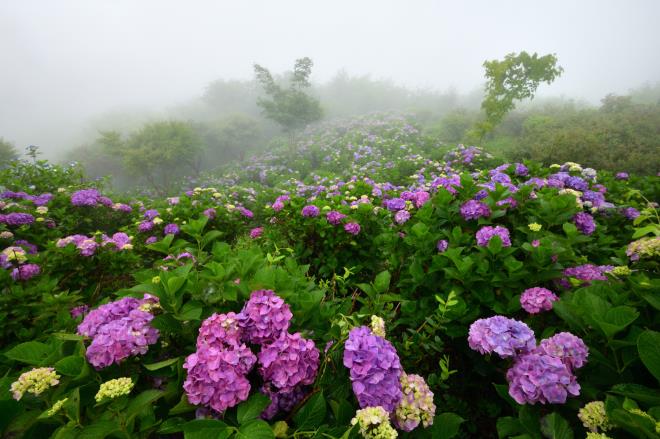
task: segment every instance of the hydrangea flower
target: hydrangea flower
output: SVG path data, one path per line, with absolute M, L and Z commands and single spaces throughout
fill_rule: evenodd
M 329 223 L 333 225 L 337 225 L 341 223 L 341 221 L 347 216 L 337 211 L 332 211 L 328 212 L 326 215 L 326 219 Z
M 522 294 L 520 300 L 521 305 L 524 310 L 531 314 L 535 314 L 544 311 L 552 310 L 553 302 L 560 299 L 551 291 L 545 288 L 539 287 L 533 287 L 525 290 Z
M 240 314 L 239 325 L 243 331 L 243 339 L 249 343 L 258 344 L 268 343 L 276 340 L 284 333 L 288 330 L 292 316 L 289 306 L 278 296 L 271 290 L 259 290 L 253 292 Z
M 477 245 L 484 247 L 488 246 L 489 243 L 493 236 L 498 236 L 501 240 L 503 247 L 510 247 L 511 243 L 508 228 L 501 226 L 484 226 L 476 233 Z
M 371 319 L 370 328 L 372 332 L 376 335 L 384 338 L 386 335 L 385 324 L 384 320 L 380 317 L 372 314 Z
M 351 421 L 351 425 L 358 425 L 360 433 L 364 439 L 394 439 L 398 437 L 396 430 L 390 425 L 389 414 L 382 406 L 372 406 L 357 411 L 355 416 Z
M 641 258 L 652 258 L 660 256 L 660 237 L 656 236 L 657 237 L 646 237 L 629 243 L 626 250 L 626 254 L 631 261 L 637 261 Z
M 406 210 L 401 210 L 397 211 L 394 217 L 395 222 L 398 224 L 403 224 L 407 222 L 410 218 L 411 214 Z
M 556 357 L 566 364 L 571 371 L 582 367 L 587 361 L 588 353 L 588 349 L 584 342 L 578 337 L 568 332 L 561 332 L 549 338 L 542 340 L 536 350 L 536 352 Z
M 285 333 L 272 343 L 263 346 L 258 356 L 259 372 L 264 381 L 280 390 L 289 391 L 300 385 L 309 385 L 314 382 L 319 364 L 319 351 L 311 340 L 304 339 L 299 333 L 291 334 Z
M 507 372 L 506 376 L 509 383 L 509 395 L 520 404 L 551 403 L 555 404 L 565 403 L 568 395 L 579 396 L 580 386 L 571 371 L 561 359 L 554 356 L 537 353 L 529 353 L 517 357 L 513 365 Z
M 640 212 L 636 209 L 632 207 L 627 207 L 629 208 L 623 208 L 622 213 L 626 219 L 631 220 L 633 220 L 640 216 Z
M 446 251 L 448 247 L 448 241 L 446 240 L 439 240 L 436 245 L 438 252 L 442 253 Z
M 100 402 L 110 399 L 114 399 L 129 394 L 132 390 L 134 386 L 134 383 L 130 377 L 124 377 L 120 378 L 114 379 L 102 383 L 99 390 L 95 396 L 95 401 Z
M 54 368 L 50 367 L 43 367 L 39 368 L 34 368 L 31 370 L 20 375 L 17 381 L 12 383 L 10 389 L 15 400 L 20 400 L 26 392 L 37 396 L 39 395 L 49 388 L 58 384 L 60 376 L 56 373 Z
M 78 207 L 85 206 L 96 206 L 100 203 L 100 199 L 101 195 L 98 190 L 94 189 L 82 189 L 84 190 L 79 190 L 73 193 L 70 198 L 71 204 Z
M 154 222 L 152 221 L 142 221 L 138 226 L 138 232 L 142 233 L 150 231 L 154 228 Z
M 612 425 L 609 421 L 606 413 L 604 401 L 593 401 L 588 403 L 578 411 L 578 416 L 584 427 L 588 429 L 592 432 L 598 432 L 598 430 L 607 431 L 614 427 Z
M 0 222 L 6 224 L 10 226 L 17 226 L 29 224 L 33 224 L 35 220 L 33 216 L 29 214 L 23 213 L 13 212 L 15 213 L 10 213 L 6 215 L 0 215 Z
M 574 278 L 584 282 L 581 283 L 584 285 L 589 285 L 590 281 L 597 280 L 607 280 L 607 278 L 604 274 L 605 271 L 602 267 L 591 264 L 585 264 L 583 265 L 567 268 L 563 272 L 564 276 Z
M 261 418 L 269 420 L 275 417 L 280 412 L 288 413 L 300 402 L 302 401 L 307 393 L 302 386 L 297 386 L 289 390 L 283 390 L 272 387 L 266 383 L 260 390 L 264 395 L 268 396 L 271 401 L 269 405 L 261 414 Z
M 432 425 L 436 409 L 433 399 L 434 394 L 430 390 L 424 379 L 418 375 L 410 375 L 403 373 L 401 377 L 402 392 L 403 394 L 402 398 L 394 413 L 394 423 L 397 428 L 407 432 L 411 431 L 417 427 L 420 423 L 426 428 Z
M 203 215 L 204 215 L 211 220 L 215 219 L 216 215 L 216 210 L 213 208 L 209 208 L 203 211 Z
M 114 248 L 115 251 L 125 250 L 129 250 L 133 247 L 131 242 L 132 238 L 125 233 L 121 232 L 116 232 L 118 233 L 113 234 L 111 238 L 105 235 L 104 234 L 102 240 L 104 246 L 111 244 Z
M 197 339 L 197 348 L 208 346 L 214 346 L 218 347 L 223 346 L 237 346 L 241 344 L 241 330 L 239 326 L 239 315 L 233 312 L 229 312 L 225 314 L 219 314 L 215 313 L 203 321 L 200 327 Z
M 481 217 L 488 217 L 491 215 L 491 211 L 489 207 L 485 203 L 475 200 L 470 200 L 461 205 L 460 210 L 461 216 L 466 220 L 473 220 L 477 219 Z
M 532 223 L 528 224 L 528 227 L 531 231 L 536 232 L 540 231 L 542 229 L 542 225 L 541 225 L 537 223 Z
M 579 212 L 573 217 L 573 221 L 580 232 L 586 235 L 591 235 L 596 229 L 596 224 L 593 218 L 589 213 Z
M 360 232 L 361 228 L 359 224 L 355 222 L 349 222 L 344 225 L 344 230 L 348 233 L 352 235 L 358 235 Z
M 615 178 L 618 180 L 628 180 L 629 178 L 629 174 L 626 172 L 618 172 L 620 173 L 616 173 Z
M 525 323 L 502 316 L 495 316 L 485 319 L 480 319 L 472 323 L 469 330 L 468 342 L 471 349 L 475 350 L 483 354 L 495 352 L 502 358 L 513 357 L 522 353 L 530 352 L 535 348 L 536 344 L 534 333 Z
M 385 203 L 385 207 L 389 210 L 394 212 L 395 211 L 399 211 L 405 209 L 406 205 L 406 201 L 404 199 L 400 198 L 391 198 L 393 199 L 386 200 Z
M 159 216 L 159 214 L 158 210 L 154 209 L 149 209 L 144 212 L 143 216 L 146 220 L 150 221 L 154 219 Z
M 28 263 L 13 269 L 11 273 L 11 276 L 14 281 L 26 281 L 37 275 L 41 272 L 40 266 L 36 264 Z
M 350 376 L 353 390 L 361 408 L 381 406 L 389 413 L 393 412 L 401 399 L 402 395 L 400 379 L 402 371 L 400 361 L 395 349 L 390 342 L 374 334 L 365 326 L 352 329 L 346 342 L 343 358 L 343 363 L 350 371 Z
M 303 217 L 316 217 L 320 214 L 320 210 L 317 206 L 313 205 L 308 205 L 304 207 L 303 208 L 301 213 Z
M 257 227 L 252 229 L 251 229 L 249 234 L 250 236 L 250 238 L 255 239 L 260 237 L 263 233 L 263 227 Z
M 166 235 L 173 234 L 171 235 L 176 235 L 180 233 L 180 230 L 178 225 L 174 223 L 170 223 L 165 226 L 163 232 Z

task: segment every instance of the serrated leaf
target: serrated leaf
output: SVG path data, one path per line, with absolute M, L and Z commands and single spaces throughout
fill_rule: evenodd
M 120 427 L 116 421 L 106 420 L 101 420 L 84 428 L 77 437 L 77 439 L 102 439 L 115 432 L 120 431 Z
M 271 401 L 266 395 L 259 393 L 255 393 L 246 401 L 240 404 L 237 409 L 237 419 L 240 424 L 244 424 L 250 421 L 258 418 L 265 408 L 269 405 Z
M 218 420 L 208 419 L 202 419 L 198 420 L 193 420 L 182 425 L 182 431 L 183 429 L 185 439 L 226 439 L 231 435 L 232 431 L 224 422 Z
M 574 439 L 574 434 L 567 421 L 557 413 L 553 413 L 541 419 L 541 431 L 544 436 L 549 439 Z
M 158 370 L 176 363 L 179 359 L 179 357 L 174 357 L 176 358 L 169 359 L 154 363 L 150 364 L 143 364 L 144 367 L 148 370 L 153 371 Z
M 274 439 L 275 436 L 269 424 L 264 421 L 260 420 L 253 420 L 241 426 L 238 431 L 236 435 L 237 438 L 246 439 Z
M 22 343 L 14 347 L 5 353 L 5 356 L 13 360 L 32 365 L 40 365 L 48 356 L 51 352 L 51 347 L 43 343 L 34 341 L 29 341 L 31 342 Z
M 461 424 L 466 420 L 455 414 L 450 412 L 446 412 L 435 416 L 431 430 L 432 437 L 435 439 L 448 439 L 452 438 L 458 434 Z
M 79 375 L 82 371 L 85 363 L 85 359 L 79 356 L 68 356 L 63 358 L 54 364 L 56 371 L 63 375 L 75 377 Z
M 637 340 L 637 346 L 640 358 L 642 362 L 655 378 L 660 382 L 660 333 L 652 330 L 647 330 L 640 334 Z
M 293 419 L 299 429 L 303 429 L 317 427 L 322 424 L 326 414 L 326 402 L 323 393 L 319 392 L 311 396 L 308 400 L 297 412 Z

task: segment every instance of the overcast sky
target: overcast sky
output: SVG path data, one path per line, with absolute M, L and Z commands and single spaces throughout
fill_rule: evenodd
M 278 0 L 250 1 L 78 0 L 0 0 L 0 135 L 22 148 L 31 142 L 42 146 L 48 153 L 92 117 L 106 111 L 131 106 L 163 107 L 199 96 L 208 82 L 220 78 L 251 78 L 254 61 L 278 72 L 289 69 L 296 58 L 309 55 L 315 62 L 313 80 L 326 81 L 342 68 L 352 75 L 370 74 L 375 78 L 387 78 L 406 86 L 469 91 L 483 83 L 482 61 L 522 50 L 556 54 L 566 72 L 555 83 L 540 90 L 542 95 L 565 95 L 595 102 L 609 92 L 623 93 L 640 84 L 660 81 L 660 0 L 566 0 L 542 1 L 484 0 L 446 1 Z

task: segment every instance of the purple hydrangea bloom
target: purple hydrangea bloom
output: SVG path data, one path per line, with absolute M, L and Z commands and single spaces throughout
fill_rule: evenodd
M 249 234 L 252 239 L 255 239 L 260 237 L 263 233 L 263 227 L 258 227 L 251 229 Z
M 37 275 L 41 272 L 39 265 L 31 263 L 28 263 L 13 269 L 11 273 L 11 276 L 14 281 L 26 281 Z
M 541 341 L 535 352 L 559 358 L 571 371 L 581 368 L 587 361 L 588 353 L 588 349 L 584 342 L 578 337 L 568 332 L 562 332 Z
M 477 245 L 484 247 L 488 246 L 489 243 L 493 236 L 498 236 L 501 240 L 503 247 L 510 247 L 511 243 L 508 228 L 501 226 L 484 226 L 476 233 Z
M 110 244 L 114 245 L 114 250 L 117 251 L 124 250 L 126 247 L 131 245 L 131 237 L 125 233 L 121 232 L 116 232 L 111 238 L 104 235 L 103 238 L 103 246 Z
M 385 206 L 388 210 L 393 211 L 398 211 L 406 208 L 406 202 L 404 199 L 400 198 L 393 198 L 385 201 Z
M 34 222 L 34 218 L 31 214 L 21 213 L 13 212 L 15 213 L 10 213 L 2 216 L 2 222 L 10 226 L 18 226 L 22 225 L 31 224 Z
M 520 176 L 527 176 L 529 172 L 528 168 L 523 164 L 521 163 L 516 163 L 515 166 L 515 175 Z
M 278 339 L 271 343 L 263 346 L 258 356 L 259 372 L 264 381 L 277 389 L 290 392 L 300 385 L 309 385 L 314 382 L 319 366 L 319 352 L 313 341 L 305 339 L 298 333 L 293 334 L 283 333 Z
M 552 403 L 556 404 L 565 403 L 569 394 L 575 396 L 579 395 L 580 386 L 569 368 L 557 357 L 535 353 L 529 353 L 516 358 L 514 364 L 508 371 L 506 376 L 509 383 L 509 394 L 518 404 Z
M 629 174 L 626 172 L 620 172 L 616 174 L 615 177 L 618 180 L 628 180 L 629 178 Z
M 524 310 L 531 314 L 535 314 L 544 311 L 552 310 L 553 302 L 560 299 L 551 291 L 545 288 L 539 287 L 533 287 L 525 290 L 522 294 L 520 300 L 521 305 Z
M 242 206 L 239 206 L 237 209 L 244 217 L 252 219 L 254 215 L 253 212 L 246 208 Z
M 604 270 L 600 267 L 592 264 L 585 264 L 579 266 L 567 268 L 563 271 L 564 276 L 569 277 L 575 278 L 582 281 L 584 285 L 589 285 L 590 281 L 597 280 L 607 280 L 607 278 L 604 274 Z
M 178 225 L 174 223 L 169 223 L 171 224 L 167 224 L 164 228 L 164 232 L 165 236 L 170 234 L 175 235 L 179 234 L 180 230 Z
M 580 212 L 573 216 L 573 221 L 580 232 L 586 235 L 591 235 L 596 229 L 596 224 L 593 218 L 589 213 Z
M 158 238 L 155 236 L 150 236 L 145 240 L 145 244 L 150 245 L 148 244 L 152 244 L 158 241 Z
M 152 230 L 154 226 L 154 223 L 151 221 L 142 221 L 138 226 L 138 232 L 142 233 L 147 232 Z
M 70 314 L 73 319 L 83 316 L 88 313 L 89 309 L 89 305 L 81 305 L 76 307 L 75 307 L 70 310 Z
M 262 412 L 261 417 L 268 420 L 273 418 L 280 412 L 288 413 L 300 402 L 303 400 L 307 392 L 303 386 L 298 386 L 290 390 L 280 390 L 266 384 L 259 390 L 265 395 L 269 397 L 271 401 L 270 405 Z
M 567 187 L 580 191 L 584 191 L 588 190 L 589 186 L 587 182 L 583 179 L 581 177 L 573 176 L 569 176 L 564 182 Z
M 491 211 L 489 207 L 485 203 L 475 200 L 469 200 L 463 204 L 460 208 L 460 212 L 462 216 L 465 220 L 472 220 L 477 219 L 481 217 L 488 217 L 491 215 Z
M 94 189 L 85 189 L 74 192 L 71 196 L 71 204 L 78 207 L 85 206 L 96 206 L 99 204 L 101 195 L 98 190 Z
M 216 210 L 213 208 L 209 208 L 203 211 L 203 215 L 204 215 L 211 220 L 215 219 L 216 215 Z
M 113 210 L 118 211 L 125 213 L 130 213 L 132 212 L 132 208 L 129 205 L 121 203 L 117 203 L 112 206 Z
M 229 312 L 225 314 L 219 314 L 215 313 L 206 319 L 205 319 L 200 328 L 197 339 L 197 349 L 206 346 L 214 346 L 218 347 L 237 346 L 241 344 L 241 330 L 239 326 L 239 320 L 240 316 L 233 312 Z
M 25 240 L 20 239 L 15 241 L 14 244 L 20 246 L 26 250 L 28 254 L 37 254 L 38 250 L 37 246 Z
M 414 197 L 414 203 L 417 208 L 421 208 L 430 198 L 430 194 L 428 192 L 424 191 L 416 191 Z
M 394 221 L 398 224 L 403 224 L 407 222 L 410 218 L 410 214 L 411 213 L 406 210 L 399 210 L 395 215 L 394 217 Z
M 343 363 L 350 371 L 350 376 L 352 387 L 361 408 L 377 406 L 383 407 L 387 412 L 392 413 L 402 398 L 402 393 L 400 380 L 402 369 L 399 358 L 393 345 L 385 339 L 372 333 L 368 327 L 361 326 L 350 331 L 348 339 L 345 344 Z
M 150 210 L 146 210 L 143 216 L 146 220 L 150 221 L 159 216 L 159 214 L 158 210 L 154 209 L 148 209 Z
M 331 211 L 326 214 L 326 218 L 329 223 L 333 225 L 337 225 L 341 223 L 342 219 L 346 217 L 346 215 L 341 213 L 337 211 Z
M 253 292 L 241 311 L 239 321 L 239 325 L 243 331 L 243 339 L 249 343 L 260 344 L 272 342 L 277 339 L 288 330 L 292 316 L 289 306 L 278 296 L 271 290 L 258 290 Z
M 502 358 L 513 357 L 521 353 L 531 352 L 535 347 L 536 343 L 534 333 L 525 323 L 502 316 L 495 316 L 485 319 L 480 319 L 472 323 L 469 330 L 468 342 L 471 349 L 475 350 L 483 354 L 495 352 Z
M 448 241 L 446 240 L 439 240 L 436 245 L 438 252 L 442 253 L 446 251 L 448 247 Z
M 319 215 L 320 211 L 318 207 L 314 205 L 308 205 L 302 208 L 302 216 L 307 217 L 316 217 Z
M 627 207 L 629 208 L 625 208 L 622 210 L 622 214 L 629 220 L 633 220 L 640 216 L 640 212 L 636 209 L 632 207 Z
M 349 222 L 344 225 L 344 230 L 348 233 L 352 235 L 358 235 L 360 232 L 361 228 L 359 224 L 354 222 Z

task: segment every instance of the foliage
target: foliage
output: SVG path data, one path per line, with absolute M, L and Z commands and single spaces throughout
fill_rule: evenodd
M 0 168 L 7 166 L 10 162 L 16 160 L 18 157 L 18 153 L 15 148 L 13 144 L 6 140 L 0 137 Z

